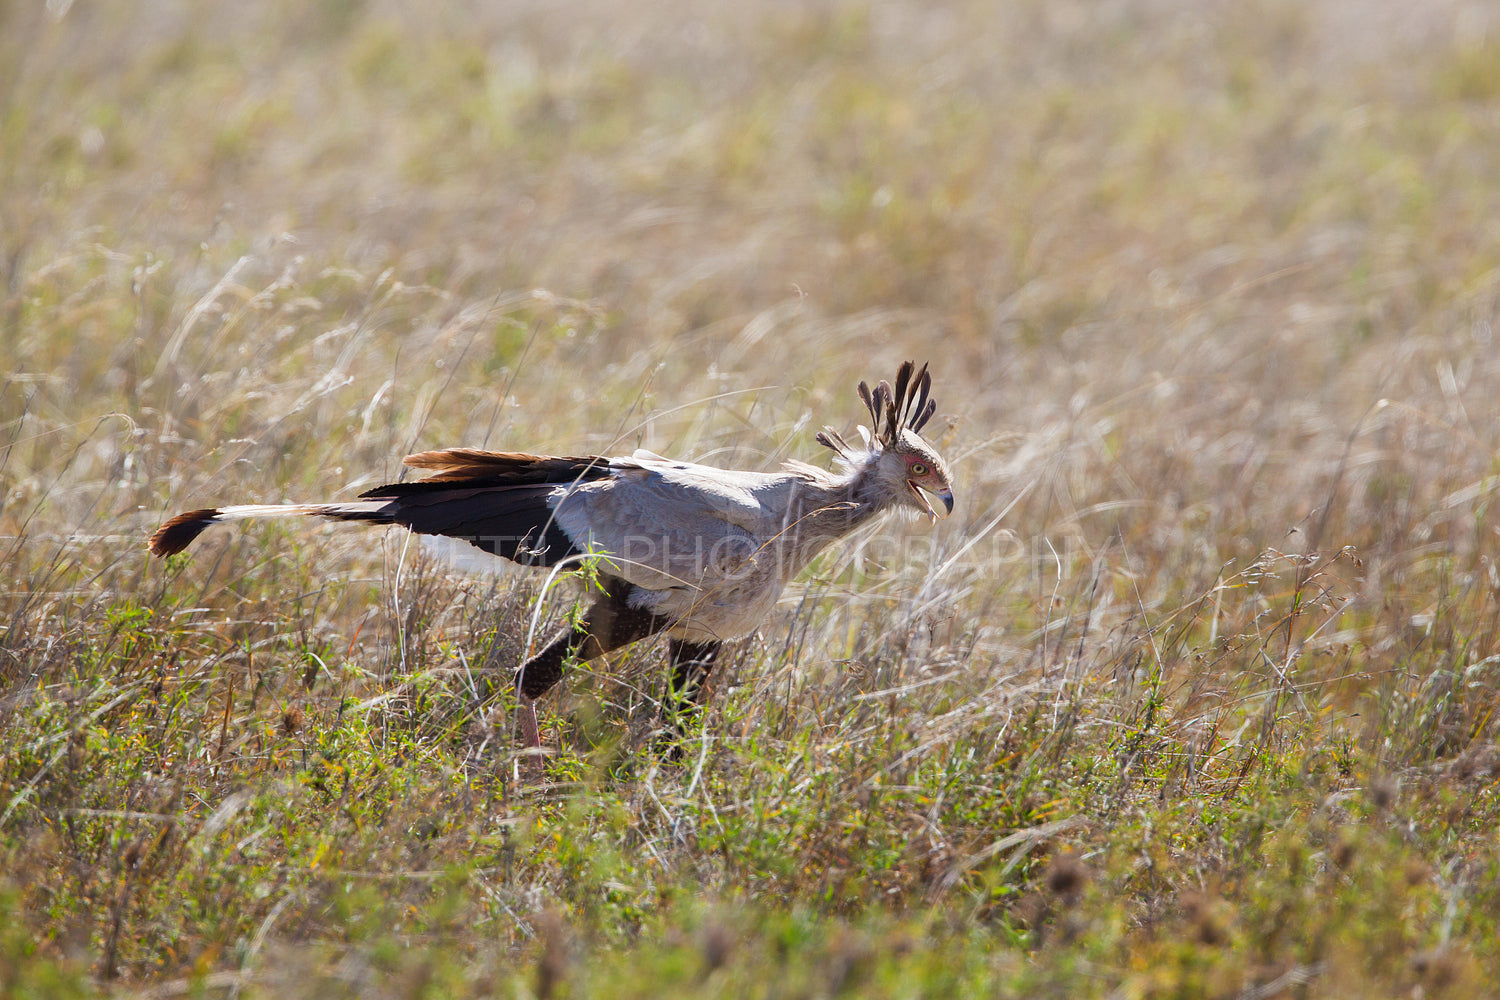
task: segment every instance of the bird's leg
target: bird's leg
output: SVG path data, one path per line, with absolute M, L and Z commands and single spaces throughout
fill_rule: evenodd
M 528 698 L 523 694 L 518 696 L 517 715 L 517 724 L 520 730 L 522 746 L 526 749 L 540 751 L 541 745 L 538 718 L 534 699 Z
M 686 725 L 696 717 L 701 710 L 707 689 L 706 682 L 722 644 L 718 641 L 696 643 L 673 638 L 669 643 L 669 660 L 672 672 L 667 688 L 661 702 L 661 715 L 670 732 L 667 738 L 675 743 L 669 751 L 674 756 L 681 756 L 681 746 L 674 742 L 684 735 Z
M 585 620 L 570 628 L 559 631 L 546 646 L 524 662 L 516 672 L 515 683 L 520 696 L 528 701 L 541 697 L 562 678 L 564 662 L 572 655 L 584 660 L 599 654 L 590 650 L 594 644 Z
M 589 637 L 576 627 L 561 631 L 541 650 L 518 669 L 515 678 L 517 694 L 517 724 L 522 748 L 531 752 L 526 768 L 534 778 L 539 776 L 541 743 L 535 699 L 552 687 L 561 677 L 565 660 Z
M 561 679 L 565 662 L 571 657 L 590 659 L 604 651 L 588 626 L 588 616 L 583 621 L 556 634 L 544 648 L 523 663 L 514 676 L 517 693 L 517 720 L 522 748 L 528 752 L 526 768 L 531 777 L 541 777 L 541 740 L 535 702 Z
M 716 641 L 696 643 L 673 638 L 669 643 L 669 658 L 672 668 L 672 675 L 663 705 L 663 711 L 669 711 L 683 708 L 694 709 L 701 707 L 706 690 L 705 683 L 723 643 Z
M 580 621 L 556 634 L 546 646 L 519 667 L 515 676 L 522 741 L 527 748 L 534 749 L 541 746 L 534 703 L 561 679 L 565 662 L 571 657 L 581 661 L 587 661 L 660 631 L 668 625 L 668 619 L 630 608 L 621 596 L 601 598 L 591 606 Z M 627 591 L 623 584 L 614 589 L 618 596 Z

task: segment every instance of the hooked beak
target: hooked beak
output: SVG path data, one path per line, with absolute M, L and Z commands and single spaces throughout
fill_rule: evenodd
M 908 485 L 932 523 L 937 521 L 938 515 L 923 493 L 923 487 L 913 480 L 908 480 Z M 945 509 L 945 517 L 953 512 L 954 498 L 951 490 L 932 490 L 933 495 L 942 501 Z

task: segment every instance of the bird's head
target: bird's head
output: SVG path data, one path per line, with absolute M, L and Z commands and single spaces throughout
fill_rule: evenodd
M 948 469 L 943 459 L 933 447 L 916 433 L 906 428 L 901 428 L 894 446 L 883 449 L 878 459 L 882 479 L 887 479 L 899 491 L 892 495 L 899 495 L 898 505 L 911 507 L 936 522 L 938 515 L 924 493 L 931 493 L 942 502 L 945 516 L 952 512 L 954 501 Z
M 954 501 L 948 467 L 935 448 L 919 434 L 935 411 L 936 403 L 929 398 L 931 380 L 926 364 L 914 378 L 915 364 L 908 360 L 899 368 L 894 388 L 882 379 L 873 391 L 862 381 L 858 390 L 871 415 L 875 430 L 860 425 L 858 429 L 865 447 L 862 451 L 851 446 L 837 431 L 826 427 L 816 440 L 835 451 L 845 462 L 870 468 L 883 493 L 894 505 L 913 509 L 934 521 L 939 517 L 924 493 L 931 493 L 942 501 L 946 514 L 952 512 Z

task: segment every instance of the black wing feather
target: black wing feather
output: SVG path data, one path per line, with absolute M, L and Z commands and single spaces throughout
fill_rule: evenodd
M 609 460 L 598 457 L 553 457 L 456 449 L 448 451 L 423 453 L 408 457 L 405 464 L 437 472 L 427 480 L 383 485 L 360 494 L 362 500 L 391 500 L 384 513 L 387 519 L 422 534 L 440 535 L 465 541 L 483 550 L 526 565 L 550 566 L 581 551 L 556 522 L 550 501 L 558 488 L 610 476 Z

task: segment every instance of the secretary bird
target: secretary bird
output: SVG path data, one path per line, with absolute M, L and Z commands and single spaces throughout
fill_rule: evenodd
M 661 712 L 676 723 L 699 708 L 704 684 L 723 641 L 750 634 L 770 612 L 785 585 L 828 545 L 887 511 L 903 509 L 938 519 L 925 491 L 953 510 L 951 478 L 941 455 L 919 434 L 935 411 L 926 364 L 918 373 L 910 360 L 898 369 L 895 385 L 857 386 L 874 428 L 858 427 L 861 444 L 853 444 L 828 426 L 815 439 L 835 453 L 838 473 L 793 460 L 774 473 L 735 471 L 668 459 L 641 449 L 629 457 L 555 457 L 459 448 L 413 454 L 403 464 L 432 473 L 428 478 L 371 488 L 354 501 L 280 505 L 239 505 L 189 511 L 166 521 L 149 540 L 150 552 L 163 557 L 182 551 L 205 529 L 216 522 L 254 517 L 312 515 L 339 520 L 401 525 L 416 533 L 453 537 L 522 565 L 541 567 L 598 558 L 591 605 L 578 623 L 563 629 L 518 668 L 515 678 L 524 743 L 540 747 L 534 701 L 557 684 L 569 660 L 586 661 L 651 635 L 666 632 L 671 675 Z

